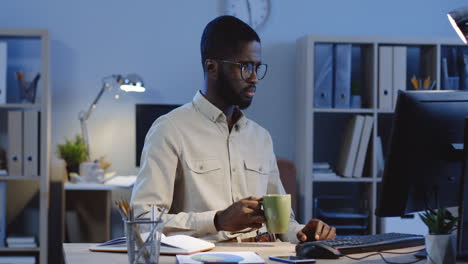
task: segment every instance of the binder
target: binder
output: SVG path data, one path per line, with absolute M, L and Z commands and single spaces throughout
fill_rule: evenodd
M 22 120 L 22 111 L 8 111 L 8 131 L 7 136 L 8 140 L 7 157 L 7 168 L 9 176 L 22 176 L 23 172 L 23 166 L 22 161 L 23 157 L 22 148 L 23 133 Z
M 35 111 L 24 111 L 23 134 L 24 138 L 23 142 L 24 146 L 23 159 L 24 176 L 39 176 L 38 170 L 39 158 L 38 146 L 39 132 L 39 113 Z
M 382 142 L 381 137 L 377 136 L 376 139 L 376 151 L 377 169 L 377 175 L 378 177 L 382 177 L 385 163 L 384 158 Z
M 5 42 L 0 42 L 0 104 L 6 104 L 6 98 L 7 89 L 6 91 L 7 79 L 7 43 Z
M 362 177 L 363 175 L 363 170 L 366 158 L 369 143 L 373 125 L 373 120 L 374 120 L 373 116 L 367 115 L 366 114 L 363 127 L 361 135 L 359 142 L 359 146 L 358 148 L 357 155 L 354 167 L 353 174 L 354 177 Z
M 7 200 L 6 202 L 7 197 L 6 193 L 7 189 L 6 182 L 2 181 L 1 183 L 0 181 L 0 248 L 4 248 L 5 247 L 6 229 L 6 223 L 7 219 L 6 212 Z
M 350 108 L 351 84 L 351 68 L 352 44 L 335 44 L 335 67 L 334 78 L 335 82 L 334 89 L 334 108 Z
M 392 92 L 392 109 L 395 110 L 399 90 L 406 90 L 407 78 L 407 52 L 406 47 L 402 46 L 394 46 L 393 49 L 393 73 L 392 77 L 393 79 L 392 83 L 393 87 Z
M 393 76 L 393 72 L 392 74 L 393 68 L 392 66 L 393 62 L 393 48 L 389 46 L 380 46 L 379 49 L 379 64 L 378 73 L 379 81 L 378 79 L 379 87 L 378 85 L 379 91 L 378 95 L 379 107 L 382 110 L 388 110 L 388 111 L 392 110 L 392 104 Z
M 468 51 L 464 50 L 460 52 L 460 54 L 461 52 L 462 68 L 460 76 L 461 79 L 460 90 L 468 90 Z
M 332 91 L 333 93 L 333 44 L 316 44 L 314 48 L 314 103 L 314 107 L 319 108 L 332 108 L 333 96 Z
M 358 146 L 362 131 L 364 122 L 364 116 L 360 115 L 354 115 L 348 123 L 343 140 L 336 168 L 338 173 L 342 176 L 347 177 L 352 177 L 355 162 L 357 154 Z

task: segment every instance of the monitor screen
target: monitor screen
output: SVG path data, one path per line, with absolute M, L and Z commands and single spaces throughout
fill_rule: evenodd
M 143 149 L 145 138 L 148 131 L 156 119 L 163 115 L 167 114 L 174 109 L 180 106 L 180 105 L 151 104 L 136 104 L 136 157 L 136 166 L 139 167 L 140 163 L 141 154 Z
M 468 116 L 468 91 L 407 91 L 399 93 L 393 123 L 388 155 L 386 160 L 378 204 L 376 210 L 376 216 L 400 216 L 413 212 L 421 211 L 430 208 L 457 206 L 459 202 L 460 188 L 463 160 L 460 148 L 463 148 L 464 134 L 464 118 Z

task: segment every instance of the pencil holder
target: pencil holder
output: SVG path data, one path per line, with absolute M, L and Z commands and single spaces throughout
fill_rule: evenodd
M 125 220 L 125 232 L 127 239 L 127 243 L 128 259 L 130 264 L 158 264 L 160 252 L 160 247 L 162 228 L 162 220 L 157 220 L 153 221 L 149 220 L 138 219 L 133 221 L 129 220 Z M 140 230 L 149 231 L 141 234 Z

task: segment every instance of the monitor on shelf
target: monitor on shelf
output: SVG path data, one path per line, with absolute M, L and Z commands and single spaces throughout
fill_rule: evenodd
M 394 117 L 391 138 L 380 191 L 380 197 L 376 210 L 376 216 L 402 216 L 408 213 L 422 211 L 429 208 L 460 206 L 461 210 L 464 206 L 462 196 L 464 192 L 465 176 L 463 167 L 466 159 L 463 155 L 463 145 L 465 134 L 465 117 L 468 117 L 468 91 L 400 91 Z M 467 210 L 462 210 L 461 216 L 466 222 L 468 214 Z M 463 245 L 464 250 L 468 248 L 468 243 L 464 242 L 458 245 Z M 468 239 L 468 235 L 462 234 L 460 238 Z M 465 233 L 468 229 L 460 228 L 460 232 Z
M 157 104 L 136 104 L 136 155 L 135 159 L 137 168 L 140 166 L 140 161 L 141 155 L 143 148 L 146 135 L 151 126 L 157 118 L 168 113 L 181 105 Z

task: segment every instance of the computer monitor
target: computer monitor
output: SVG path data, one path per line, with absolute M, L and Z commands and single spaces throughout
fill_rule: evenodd
M 458 206 L 462 203 L 463 187 L 465 183 L 463 169 L 464 162 L 463 151 L 465 117 L 468 117 L 468 91 L 400 91 L 394 116 L 389 148 L 385 165 L 380 193 L 380 197 L 376 210 L 376 216 L 402 216 L 408 213 L 420 211 L 430 208 Z
M 157 104 L 136 104 L 136 140 L 136 156 L 135 158 L 136 162 L 136 166 L 139 167 L 140 163 L 141 154 L 143 149 L 145 138 L 148 131 L 156 119 L 163 115 L 167 114 L 174 109 L 181 105 Z

